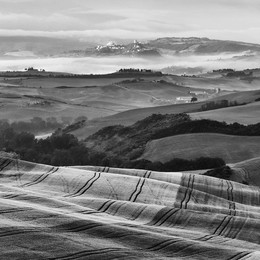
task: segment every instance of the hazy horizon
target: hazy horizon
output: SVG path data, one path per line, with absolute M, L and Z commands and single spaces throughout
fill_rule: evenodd
M 138 39 L 149 39 L 161 37 L 190 37 L 194 36 L 199 37 L 206 37 L 216 39 L 240 41 L 255 43 L 260 43 L 260 2 L 256 0 L 246 1 L 248 0 L 220 0 L 216 1 L 202 0 L 193 1 L 189 0 L 141 0 L 124 1 L 120 0 L 112 0 L 108 1 L 104 0 L 89 1 L 77 0 L 47 0 L 43 1 L 37 0 L 0 0 L 1 7 L 0 16 L 0 36 L 43 36 L 67 38 L 76 38 L 82 40 L 105 38 Z
M 159 70 L 171 66 L 193 68 L 202 67 L 204 72 L 225 67 L 236 69 L 254 68 L 258 66 L 259 57 L 256 52 L 253 58 L 244 57 L 238 61 L 226 53 L 221 51 L 221 46 L 216 56 L 207 54 L 207 52 L 200 56 L 193 55 L 192 50 L 188 56 L 168 56 L 163 54 L 161 59 L 149 59 L 136 57 L 120 56 L 95 57 L 82 54 L 81 57 L 66 57 L 66 51 L 75 50 L 84 50 L 88 46 L 93 46 L 98 43 L 103 44 L 111 40 L 123 41 L 136 39 L 142 41 L 164 37 L 205 37 L 213 39 L 239 41 L 260 44 L 260 2 L 256 0 L 251 0 L 249 5 L 248 0 L 219 0 L 215 1 L 203 0 L 151 0 L 134 0 L 130 1 L 114 0 L 97 0 L 93 1 L 75 0 L 0 0 L 1 7 L 0 16 L 0 36 L 18 36 L 49 37 L 53 38 L 40 40 L 30 39 L 24 41 L 16 40 L 3 41 L 0 50 L 0 70 L 22 70 L 27 67 L 43 68 L 50 71 L 57 71 L 77 73 L 108 73 L 113 72 L 123 67 L 146 68 Z M 235 47 L 233 56 L 243 55 Z M 93 42 L 88 45 L 84 42 Z M 55 38 L 62 39 L 58 42 Z

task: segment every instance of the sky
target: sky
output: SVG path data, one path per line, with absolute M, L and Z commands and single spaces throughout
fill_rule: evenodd
M 111 38 L 134 39 L 150 39 L 162 37 L 206 37 L 214 39 L 232 40 L 256 43 L 260 43 L 260 0 L 0 0 L 0 36 L 7 35 L 66 37 L 76 37 L 83 41 L 101 37 Z

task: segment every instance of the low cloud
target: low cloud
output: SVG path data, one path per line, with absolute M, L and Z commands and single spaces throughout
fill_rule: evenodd
M 202 56 L 194 55 L 179 57 L 171 56 L 167 56 L 163 58 L 154 60 L 132 57 L 101 57 L 93 58 L 95 57 L 77 58 L 47 58 L 43 59 L 35 58 L 23 58 L 18 59 L 10 58 L 0 59 L 0 71 L 11 70 L 22 70 L 27 67 L 32 66 L 36 68 L 43 69 L 50 71 L 58 71 L 76 73 L 91 73 L 95 74 L 104 73 L 110 73 L 120 69 L 121 68 L 144 68 L 156 70 L 171 66 L 186 68 L 195 68 L 199 67 L 204 68 L 205 71 L 209 71 L 214 69 L 229 68 L 237 69 L 254 68 L 259 67 L 259 57 L 243 58 L 245 53 L 235 54 L 241 57 L 238 63 L 231 54 L 212 55 Z

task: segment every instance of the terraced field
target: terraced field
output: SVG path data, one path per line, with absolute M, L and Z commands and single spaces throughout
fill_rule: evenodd
M 219 157 L 225 160 L 226 163 L 233 163 L 249 159 L 256 157 L 260 157 L 260 137 L 238 136 L 227 135 L 211 133 L 200 133 L 196 134 L 189 134 L 173 136 L 151 141 L 152 142 L 147 143 L 145 151 L 142 158 L 152 161 L 157 161 L 166 162 L 176 158 L 188 159 L 189 160 L 201 157 Z
M 260 225 L 260 187 L 249 186 L 235 182 L 196 174 L 192 172 L 180 173 L 167 173 L 138 170 L 114 169 L 99 167 L 55 167 L 24 162 L 5 158 L 1 158 L 0 213 L 0 242 L 2 259 L 61 259 L 177 259 L 248 259 L 255 260 L 260 258 L 260 239 L 259 235 Z M 251 168 L 247 166 L 248 176 L 255 174 L 260 162 L 258 157 Z M 243 169 L 243 164 L 234 167 Z

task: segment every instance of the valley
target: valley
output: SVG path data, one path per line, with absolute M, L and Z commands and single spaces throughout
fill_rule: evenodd
M 51 39 L 40 42 L 36 38 L 29 50 L 4 50 L 1 54 L 5 57 L 4 67 L 12 58 L 8 68 L 0 71 L 0 175 L 1 179 L 0 208 L 1 223 L 0 232 L 2 255 L 5 259 L 106 259 L 180 259 L 247 259 L 254 260 L 260 258 L 259 241 L 260 136 L 260 70 L 257 66 L 260 50 L 260 45 L 193 37 L 189 38 L 170 37 L 142 42 L 138 41 L 106 44 L 65 41 L 62 48 L 49 50 L 53 43 Z M 17 46 L 21 46 L 21 38 L 17 37 Z M 57 38 L 55 44 L 62 44 Z
M 29 77 L 20 73 L 20 78 L 17 72 L 6 74 L 0 78 L 0 85 L 1 103 L 0 118 L 3 119 L 8 115 L 8 119 L 12 121 L 18 119 L 27 120 L 35 116 L 46 118 L 54 112 L 58 120 L 65 116 L 71 118 L 71 123 L 76 116 L 83 115 L 90 119 L 104 117 L 130 110 L 157 107 L 181 103 L 190 102 L 191 98 L 196 96 L 196 93 L 203 93 L 196 99 L 200 101 L 205 100 L 233 92 L 224 90 L 219 92 L 213 88 L 206 89 L 193 87 L 173 81 L 172 77 L 161 75 L 145 73 L 126 73 L 110 74 L 107 78 L 101 75 L 87 77 L 79 75 L 72 76 L 68 75 L 61 76 L 58 74 L 54 76 L 50 77 L 51 74 L 47 72 L 42 73 L 43 76 L 36 71 L 34 77 L 31 76 L 31 72 L 27 73 Z
M 102 0 L 0 0 L 0 260 L 251 260 L 260 260 L 260 0 Z

